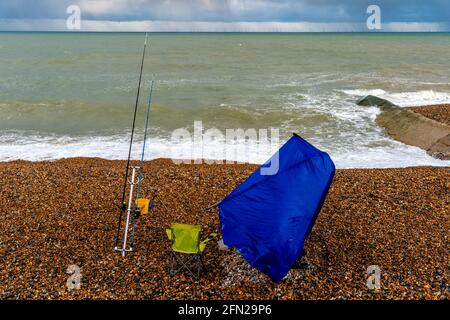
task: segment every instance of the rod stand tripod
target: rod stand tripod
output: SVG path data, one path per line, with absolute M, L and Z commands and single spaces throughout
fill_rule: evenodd
M 135 214 L 135 210 L 136 210 L 133 199 L 134 193 L 134 186 L 139 184 L 141 177 L 139 177 L 136 183 L 136 171 L 141 168 L 133 166 L 132 169 L 131 181 L 129 181 L 130 189 L 127 209 L 126 214 L 126 218 L 124 230 L 122 247 L 115 246 L 114 250 L 122 253 L 122 256 L 125 256 L 127 251 L 128 252 L 134 251 L 133 250 L 132 246 L 127 246 L 129 228 L 130 220 L 131 213 Z

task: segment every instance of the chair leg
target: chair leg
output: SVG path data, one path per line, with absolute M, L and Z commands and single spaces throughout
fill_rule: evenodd
M 200 273 L 202 268 L 202 262 L 201 255 L 197 255 L 197 273 L 196 280 L 199 280 L 200 277 Z
M 170 257 L 169 273 L 172 277 L 175 273 L 176 258 L 173 252 L 171 252 Z
M 203 259 L 201 255 L 199 255 L 200 259 L 200 261 L 202 269 L 206 270 L 206 267 L 204 263 Z
M 206 269 L 202 258 L 201 254 L 192 255 L 191 257 L 186 257 L 184 260 L 181 256 L 177 256 L 174 252 L 171 252 L 171 258 L 169 268 L 169 274 L 172 276 L 176 274 L 180 271 L 185 270 L 189 272 L 197 281 L 200 277 L 200 272 L 204 269 Z M 197 270 L 193 269 L 196 267 Z M 191 265 L 191 268 L 188 266 Z
M 181 255 L 176 255 L 174 252 L 173 255 L 175 261 L 176 267 L 173 269 L 175 269 L 172 274 L 173 275 L 183 270 L 185 270 L 189 272 L 193 277 L 196 277 L 196 275 L 193 271 L 189 266 L 192 262 L 195 267 L 195 258 L 197 257 L 193 256 L 189 257 L 190 256 L 185 257 Z

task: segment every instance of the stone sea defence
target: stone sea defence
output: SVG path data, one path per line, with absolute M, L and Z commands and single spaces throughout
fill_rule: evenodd
M 436 158 L 444 160 L 450 159 L 450 126 L 445 123 L 434 120 L 412 111 L 398 106 L 384 99 L 374 96 L 369 95 L 359 100 L 357 104 L 363 106 L 378 106 L 382 111 L 376 120 L 377 124 L 384 128 L 387 133 L 395 139 L 403 143 L 419 147 L 427 151 L 427 153 Z

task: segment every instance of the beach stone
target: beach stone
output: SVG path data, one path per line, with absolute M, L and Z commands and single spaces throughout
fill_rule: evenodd
M 135 245 L 132 252 L 123 257 L 114 249 L 125 165 L 125 161 L 110 161 L 101 159 L 74 158 L 55 161 L 34 162 L 18 161 L 0 163 L 0 248 L 5 249 L 0 256 L 0 299 L 309 299 L 450 299 L 448 259 L 450 254 L 448 245 L 450 225 L 449 167 L 425 167 L 394 169 L 354 169 L 338 170 L 323 207 L 305 244 L 305 268 L 291 270 L 283 281 L 274 284 L 266 275 L 251 267 L 235 250 L 221 251 L 213 241 L 207 245 L 202 256 L 206 267 L 197 281 L 189 273 L 181 272 L 174 276 L 169 275 L 170 243 L 164 230 L 173 222 L 203 225 L 202 239 L 212 232 L 220 232 L 220 224 L 217 210 L 204 210 L 225 197 L 256 169 L 257 165 L 176 165 L 170 160 L 158 159 L 145 163 L 142 196 L 150 198 L 156 191 L 158 205 L 137 221 Z M 81 274 L 81 289 L 68 290 L 65 285 L 69 276 L 66 272 L 68 265 L 79 265 Z M 367 286 L 367 267 L 378 264 L 381 271 L 381 289 L 372 291 Z

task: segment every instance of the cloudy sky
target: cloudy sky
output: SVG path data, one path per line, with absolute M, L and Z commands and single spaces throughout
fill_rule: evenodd
M 450 31 L 450 0 L 0 0 L 0 31 L 23 30 L 33 31 L 48 30 L 67 31 L 66 21 L 69 16 L 66 9 L 73 4 L 81 8 L 81 31 L 367 31 L 366 20 L 371 15 L 366 12 L 369 5 L 378 5 L 381 10 L 382 31 Z

